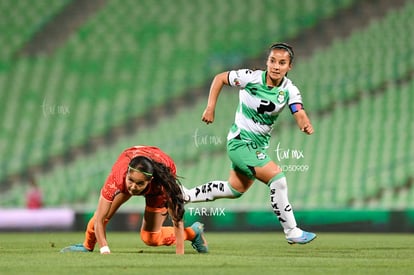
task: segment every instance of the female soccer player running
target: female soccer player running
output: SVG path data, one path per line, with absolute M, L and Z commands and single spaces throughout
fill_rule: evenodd
M 99 244 L 101 254 L 109 254 L 110 251 L 106 237 L 106 225 L 121 205 L 134 196 L 145 196 L 146 204 L 141 231 L 141 238 L 145 244 L 152 246 L 171 245 L 176 243 L 176 254 L 184 254 L 184 240 L 190 240 L 194 248 L 201 253 L 209 252 L 203 233 L 204 229 L 202 223 L 196 222 L 191 227 L 183 228 L 184 202 L 181 186 L 176 177 L 176 167 L 172 159 L 157 147 L 145 146 L 135 146 L 123 151 L 114 165 L 102 189 L 96 211 L 87 226 L 84 243 L 63 248 L 60 252 L 92 252 L 97 242 Z M 172 218 L 174 226 L 162 226 L 167 216 L 167 212 Z
M 239 106 L 236 113 L 234 122 L 228 134 L 227 141 L 227 152 L 232 164 L 232 170 L 227 181 L 212 181 L 200 186 L 185 191 L 191 202 L 211 201 L 220 198 L 237 198 L 247 191 L 256 178 L 270 187 L 270 199 L 271 205 L 283 228 L 288 244 L 305 244 L 311 241 L 317 236 L 313 233 L 304 231 L 297 227 L 293 211 L 288 199 L 288 191 L 286 178 L 280 167 L 269 158 L 267 151 L 273 125 L 281 112 L 287 104 L 300 130 L 309 135 L 315 131 L 303 107 L 301 95 L 298 89 L 286 76 L 291 69 L 294 56 L 293 48 L 284 42 L 271 45 L 268 54 L 265 71 L 244 69 L 228 71 L 216 75 L 211 84 L 207 106 L 202 116 L 202 121 L 209 124 L 214 122 L 216 102 L 224 85 L 239 87 Z

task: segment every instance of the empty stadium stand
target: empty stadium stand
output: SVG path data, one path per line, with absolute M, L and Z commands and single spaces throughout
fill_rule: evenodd
M 271 1 L 264 1 L 262 6 L 253 1 L 202 1 L 193 1 L 191 5 L 181 0 L 170 6 L 166 1 L 141 1 L 109 1 L 88 21 L 53 55 L 10 58 L 34 32 L 13 30 L 22 35 L 1 54 L 0 77 L 1 97 L 7 104 L 0 112 L 4 127 L 1 136 L 0 150 L 6 158 L 2 158 L 0 178 L 4 178 L 0 206 L 23 205 L 24 177 L 10 186 L 9 179 L 31 167 L 41 165 L 46 170 L 38 174 L 38 180 L 46 195 L 48 206 L 66 205 L 82 208 L 95 206 L 99 190 L 114 160 L 124 148 L 138 144 L 158 145 L 175 159 L 184 184 L 189 187 L 214 179 L 227 179 L 230 163 L 225 154 L 225 141 L 228 128 L 232 122 L 237 102 L 237 90 L 226 88 L 220 97 L 215 123 L 210 127 L 199 122 L 208 92 L 207 85 L 203 96 L 188 99 L 194 104 L 172 108 L 171 112 L 152 113 L 155 108 L 170 109 L 167 104 L 185 95 L 187 91 L 209 82 L 216 72 L 245 65 L 245 60 L 261 56 L 273 37 L 279 40 L 290 40 L 339 11 L 355 5 L 355 1 L 307 1 L 303 4 L 295 1 L 278 1 L 278 8 L 283 11 L 275 16 Z M 388 11 L 385 17 L 372 21 L 368 26 L 354 30 L 349 37 L 338 38 L 331 44 L 314 52 L 309 58 L 298 60 L 289 76 L 302 89 L 305 105 L 317 130 L 313 136 L 305 136 L 297 130 L 289 114 L 284 114 L 277 123 L 269 152 L 287 171 L 290 199 L 297 209 L 385 208 L 390 209 L 413 208 L 414 189 L 412 185 L 414 125 L 407 111 L 412 109 L 414 81 L 413 29 L 409 27 L 414 9 L 413 1 L 407 1 L 403 8 Z M 267 198 L 268 187 L 257 183 L 240 200 L 218 200 L 215 205 L 237 210 L 269 208 Z M 108 143 L 99 143 L 88 150 L 89 140 L 112 138 L 113 130 L 127 123 L 136 116 L 154 120 Z M 58 6 L 44 5 L 47 9 L 32 21 L 45 20 L 65 6 L 63 1 Z M 69 153 L 74 148 L 91 152 L 75 157 Z M 142 208 L 142 200 L 129 201 L 127 207 Z M 287 151 L 288 157 L 279 161 L 276 148 Z M 298 159 L 289 154 L 294 150 L 301 151 L 303 157 Z M 21 7 L 21 14 L 30 12 Z

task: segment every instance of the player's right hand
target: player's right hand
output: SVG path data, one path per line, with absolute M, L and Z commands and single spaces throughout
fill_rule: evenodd
M 103 246 L 105 247 L 101 247 L 100 250 L 100 254 L 110 254 L 111 253 L 109 247 L 107 246 Z
M 202 117 L 202 121 L 206 123 L 207 124 L 213 123 L 214 119 L 214 110 L 209 109 L 211 108 L 206 108 L 203 113 Z

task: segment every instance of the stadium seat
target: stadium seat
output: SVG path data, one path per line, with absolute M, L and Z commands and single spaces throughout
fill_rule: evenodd
M 270 35 L 287 38 L 353 2 L 349 0 L 300 4 L 290 1 L 282 1 L 278 4 L 288 10 L 281 25 L 265 8 L 251 9 L 247 1 L 229 17 L 237 1 L 212 1 L 223 6 L 223 10 L 212 15 L 211 2 L 195 1 L 191 6 L 179 1 L 159 20 L 159 12 L 167 2 L 142 1 L 137 9 L 135 1 L 111 1 L 78 31 L 70 39 L 54 56 L 37 58 L 33 60 L 19 59 L 1 82 L 0 86 L 9 87 L 15 96 L 4 113 L 7 129 L 12 130 L 17 123 L 25 126 L 19 138 L 13 138 L 9 151 L 17 153 L 10 162 L 2 165 L 15 172 L 74 146 L 81 144 L 132 117 L 141 115 L 183 93 L 186 89 L 211 81 L 212 76 L 226 66 L 237 64 L 246 58 L 260 55 L 260 45 L 249 45 L 244 38 L 248 36 L 258 38 L 266 46 L 265 38 Z M 307 173 L 288 172 L 291 201 L 300 208 L 335 208 L 354 206 L 364 207 L 365 199 L 386 186 L 374 172 L 388 166 L 396 158 L 404 158 L 411 147 L 413 127 L 403 110 L 409 109 L 414 85 L 411 81 L 405 85 L 398 85 L 378 95 L 370 94 L 385 83 L 401 79 L 414 68 L 411 28 L 405 28 L 411 19 L 413 4 L 407 3 L 403 9 L 393 12 L 362 30 L 356 31 L 348 38 L 337 41 L 308 59 L 297 63 L 289 76 L 298 84 L 317 131 L 310 137 L 301 134 L 293 124 L 291 116 L 281 117 L 275 129 L 276 135 L 272 140 L 272 147 L 281 142 L 292 148 L 302 148 L 305 153 L 304 163 L 311 167 Z M 48 205 L 56 205 L 63 202 L 90 205 L 97 203 L 84 194 L 93 194 L 102 181 L 114 159 L 122 149 L 138 143 L 157 145 L 171 153 L 189 186 L 200 184 L 210 179 L 227 179 L 230 163 L 223 150 L 228 127 L 233 119 L 238 95 L 234 93 L 222 93 L 217 119 L 213 128 L 201 128 L 200 116 L 206 100 L 168 117 L 164 117 L 150 127 L 143 127 L 132 136 L 122 138 L 113 146 L 42 175 L 42 181 L 51 185 L 64 174 L 64 184 L 54 188 L 64 188 L 68 185 L 76 186 L 77 194 L 68 196 L 64 191 L 53 191 L 52 187 L 46 187 L 47 193 L 52 192 Z M 67 104 L 71 112 L 69 117 L 55 116 L 40 120 L 37 126 L 23 121 L 29 116 L 42 117 L 41 104 L 45 97 L 52 104 Z M 265 186 L 259 185 L 243 198 L 243 207 L 263 205 L 267 190 Z M 193 136 L 197 127 L 203 135 L 223 138 L 223 144 L 195 147 Z M 410 174 L 409 166 L 403 165 L 398 171 L 386 170 L 378 174 L 388 176 L 396 186 Z M 23 86 L 30 87 L 39 95 L 38 104 L 22 101 Z M 17 147 L 34 138 L 32 152 L 23 166 L 22 161 L 26 147 Z M 385 48 L 389 54 L 387 41 L 394 41 L 391 51 L 393 62 L 383 56 Z M 365 170 L 372 170 L 374 176 L 363 182 Z M 411 206 L 406 195 L 397 205 Z M 29 110 L 26 115 L 15 111 L 20 106 Z M 392 198 L 392 192 L 387 189 L 383 199 Z M 5 79 L 16 79 L 21 84 L 13 85 Z M 328 115 L 316 116 L 317 112 L 328 110 Z M 147 24 L 139 24 L 143 15 L 148 20 Z M 301 18 L 297 18 L 298 10 L 307 14 Z M 205 24 L 211 14 L 213 24 Z M 352 104 L 346 103 L 356 98 L 360 99 Z M 222 203 L 237 206 L 234 201 Z M 131 102 L 136 102 L 137 108 L 131 107 Z M 2 134 L 2 140 L 12 135 Z M 176 25 L 169 25 L 170 20 L 176 21 Z M 125 17 L 131 18 L 131 23 L 126 22 Z M 310 188 L 319 192 L 306 192 Z M 43 131 L 33 131 L 34 126 Z M 381 206 L 381 201 L 371 205 Z M 395 95 L 398 88 L 399 100 Z M 390 208 L 391 203 L 383 202 Z M 385 31 L 389 37 L 383 38 Z

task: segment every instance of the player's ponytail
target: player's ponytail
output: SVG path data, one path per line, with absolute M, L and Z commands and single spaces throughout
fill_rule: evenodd
M 174 174 L 172 173 L 170 169 L 161 163 L 154 162 L 154 171 L 153 175 L 154 179 L 153 181 L 160 184 L 164 189 L 168 195 L 167 204 L 168 202 L 168 207 L 172 212 L 170 213 L 174 222 L 178 222 L 182 220 L 184 215 L 185 210 L 184 205 L 184 199 L 181 188 L 181 184 Z
M 129 164 L 129 169 L 133 169 L 142 173 L 146 176 L 148 180 L 152 178 L 154 183 L 161 185 L 167 194 L 167 207 L 172 210 L 171 215 L 174 222 L 178 222 L 182 220 L 185 212 L 184 207 L 184 200 L 183 195 L 181 189 L 181 184 L 174 174 L 171 171 L 168 167 L 161 163 L 156 162 L 146 157 L 142 156 L 134 157 Z

